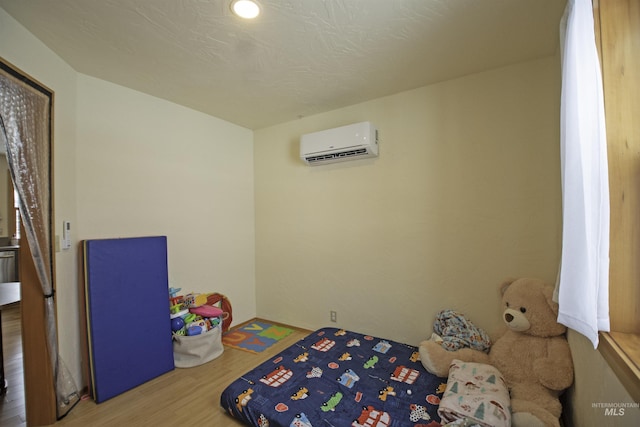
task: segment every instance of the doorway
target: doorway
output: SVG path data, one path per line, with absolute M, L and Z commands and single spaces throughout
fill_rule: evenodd
M 57 358 L 57 340 L 55 330 L 53 291 L 54 287 L 52 235 L 52 203 L 51 160 L 53 104 L 53 92 L 0 58 L 0 135 L 8 148 L 7 159 L 13 182 L 20 192 L 19 204 L 22 216 L 28 223 L 29 235 L 22 239 L 18 252 L 21 261 L 19 270 L 22 307 L 29 306 L 28 315 L 23 309 L 21 315 L 21 325 L 24 377 L 24 389 L 26 420 L 28 425 L 36 426 L 55 423 L 57 414 L 55 378 L 53 367 Z M 11 110 L 9 103 L 17 93 L 24 93 L 25 101 L 20 110 Z M 24 183 L 35 183 L 36 192 L 30 193 L 25 189 Z M 33 253 L 43 262 L 35 266 Z M 17 138 L 15 134 L 19 129 L 21 138 Z

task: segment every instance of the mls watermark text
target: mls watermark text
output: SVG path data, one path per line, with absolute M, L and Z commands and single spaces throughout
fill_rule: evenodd
M 592 408 L 602 409 L 605 416 L 623 416 L 632 409 L 636 409 L 640 408 L 640 403 L 636 402 L 592 402 Z

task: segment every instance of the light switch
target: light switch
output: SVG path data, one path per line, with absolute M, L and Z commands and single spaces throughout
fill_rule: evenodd
M 63 227 L 62 248 L 64 250 L 69 249 L 71 246 L 71 229 L 70 222 L 68 221 L 63 221 Z

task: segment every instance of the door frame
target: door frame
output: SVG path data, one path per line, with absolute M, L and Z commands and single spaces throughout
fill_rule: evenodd
M 57 416 L 55 384 L 54 374 L 47 342 L 47 332 L 45 299 L 27 239 L 22 238 L 19 251 L 21 291 L 21 327 L 22 333 L 26 421 L 28 426 L 41 426 L 55 423 Z M 49 181 L 48 186 L 50 206 L 45 208 L 50 210 L 49 221 L 50 245 L 55 243 L 54 218 L 53 168 L 54 104 L 54 92 L 31 76 L 0 57 L 0 67 L 6 72 L 46 94 L 50 98 L 49 111 Z M 51 288 L 55 291 L 55 251 L 50 246 L 51 271 Z M 21 224 L 21 236 L 25 235 Z

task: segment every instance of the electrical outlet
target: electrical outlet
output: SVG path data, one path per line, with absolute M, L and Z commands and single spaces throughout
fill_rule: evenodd
M 333 322 L 337 322 L 337 312 L 335 311 L 330 311 L 330 321 Z

